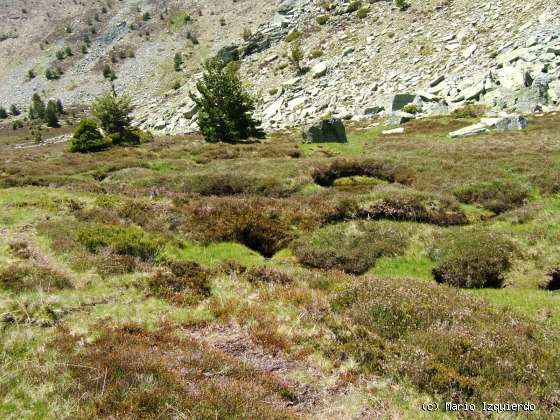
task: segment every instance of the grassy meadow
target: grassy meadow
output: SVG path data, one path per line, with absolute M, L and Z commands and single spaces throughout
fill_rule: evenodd
M 137 147 L 118 147 L 90 154 L 68 153 L 67 143 L 19 149 L 13 146 L 24 142 L 25 130 L 0 132 L 0 419 L 109 418 L 444 418 L 473 417 L 473 413 L 424 412 L 421 405 L 428 402 L 532 402 L 537 410 L 517 417 L 556 418 L 560 417 L 560 294 L 552 289 L 551 272 L 560 267 L 560 114 L 532 117 L 527 130 L 449 140 L 447 133 L 469 124 L 471 120 L 447 117 L 416 120 L 405 125 L 405 135 L 381 135 L 382 126 L 350 125 L 348 144 L 302 145 L 298 131 L 275 133 L 263 142 L 233 145 L 205 143 L 200 136 L 161 137 Z M 488 413 L 493 418 L 515 418 L 515 413 Z

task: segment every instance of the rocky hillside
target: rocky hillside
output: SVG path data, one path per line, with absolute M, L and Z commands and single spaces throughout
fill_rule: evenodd
M 247 82 L 261 97 L 259 112 L 267 129 L 300 125 L 325 114 L 357 119 L 377 114 L 392 115 L 407 102 L 415 101 L 419 115 L 446 113 L 467 103 L 481 102 L 496 110 L 527 112 L 557 108 L 560 98 L 560 9 L 557 0 L 499 1 L 467 0 L 411 0 L 408 8 L 401 10 L 391 1 L 362 1 L 360 5 L 352 1 L 284 0 L 280 1 L 234 0 L 181 1 L 129 0 L 90 3 L 31 1 L 5 1 L 0 4 L 0 104 L 26 106 L 34 92 L 62 99 L 66 104 L 86 104 L 109 85 L 102 71 L 114 71 L 117 90 L 131 93 L 137 104 L 137 119 L 145 128 L 164 133 L 182 133 L 196 130 L 195 109 L 188 95 L 199 75 L 201 60 L 216 54 L 242 61 L 241 70 Z M 288 55 L 296 42 L 304 49 L 304 74 L 299 74 L 289 62 Z M 182 60 L 177 67 L 173 59 L 178 53 Z M 49 80 L 44 76 L 49 68 L 54 76 Z M 409 94 L 396 102 L 394 94 Z

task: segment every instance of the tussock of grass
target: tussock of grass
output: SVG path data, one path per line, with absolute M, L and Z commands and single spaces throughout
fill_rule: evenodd
M 528 198 L 529 194 L 528 188 L 516 181 L 512 180 L 495 180 L 490 182 L 471 183 L 457 188 L 454 193 L 458 200 L 468 204 L 472 204 L 476 203 L 497 214 L 522 206 Z
M 403 253 L 406 247 L 410 230 L 407 226 L 389 222 L 351 222 L 324 227 L 312 233 L 309 237 L 300 238 L 290 246 L 295 256 L 304 264 L 311 267 L 326 269 L 338 269 L 349 273 L 364 274 L 370 267 L 374 266 L 377 259 L 383 256 L 395 256 Z
M 148 288 L 153 295 L 179 304 L 197 304 L 198 302 L 211 294 L 210 278 L 211 272 L 208 270 L 193 262 L 188 262 L 168 261 L 159 268 L 155 272 L 148 281 Z

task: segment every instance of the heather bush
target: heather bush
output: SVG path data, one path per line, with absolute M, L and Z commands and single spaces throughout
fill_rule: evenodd
M 192 262 L 167 261 L 160 267 L 155 272 L 148 281 L 148 287 L 151 293 L 155 296 L 166 299 L 174 303 L 185 304 L 196 304 L 202 299 L 210 296 L 211 291 L 210 278 L 211 272 L 196 263 Z
M 18 293 L 31 290 L 41 290 L 47 292 L 64 289 L 72 287 L 72 283 L 67 275 L 57 270 L 30 262 L 23 263 L 14 263 L 3 269 L 0 269 L 0 288 L 6 289 Z
M 431 246 L 430 255 L 438 262 L 438 266 L 433 270 L 434 277 L 437 282 L 463 288 L 478 288 L 491 287 L 496 288 L 502 286 L 507 272 L 510 267 L 515 248 L 514 244 L 508 238 L 501 234 L 487 229 L 477 228 L 455 229 L 439 235 Z
M 493 181 L 469 183 L 454 190 L 454 194 L 459 201 L 472 204 L 478 204 L 497 214 L 522 206 L 528 198 L 529 194 L 528 188 L 524 185 L 517 181 L 504 179 L 498 179 Z
M 560 378 L 546 373 L 560 370 L 560 357 L 554 346 L 557 342 L 543 326 L 536 325 L 510 311 L 494 308 L 484 301 L 467 295 L 461 291 L 424 281 L 407 279 L 370 279 L 341 293 L 331 302 L 334 315 L 329 322 L 334 338 L 327 346 L 327 355 L 355 371 L 385 375 L 414 386 L 419 390 L 446 401 L 461 402 L 466 400 L 479 404 L 483 401 L 531 401 L 544 411 L 557 407 Z

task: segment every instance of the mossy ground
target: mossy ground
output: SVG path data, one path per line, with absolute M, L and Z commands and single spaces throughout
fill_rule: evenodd
M 69 154 L 63 144 L 18 150 L 13 136 L 0 136 L 3 153 L 0 175 L 0 418 L 160 417 L 237 418 L 323 418 L 380 417 L 425 418 L 421 403 L 433 400 L 529 399 L 537 405 L 539 419 L 558 417 L 560 294 L 540 289 L 550 270 L 560 265 L 560 115 L 549 115 L 532 121 L 530 130 L 450 140 L 444 134 L 470 122 L 451 118 L 418 120 L 407 125 L 404 136 L 382 136 L 380 127 L 349 129 L 349 145 L 300 145 L 295 133 L 277 133 L 262 143 L 211 146 L 195 136 L 161 138 L 138 147 L 118 148 L 93 154 Z M 466 290 L 435 284 L 432 272 L 438 263 L 434 256 L 451 229 L 468 235 L 475 226 L 506 236 L 517 247 L 502 288 Z M 186 267 L 204 274 L 202 282 L 191 282 L 189 271 L 179 275 L 172 267 Z M 515 184 L 515 195 L 499 189 Z M 36 280 L 39 272 L 55 282 Z M 440 418 L 456 416 L 439 411 Z

